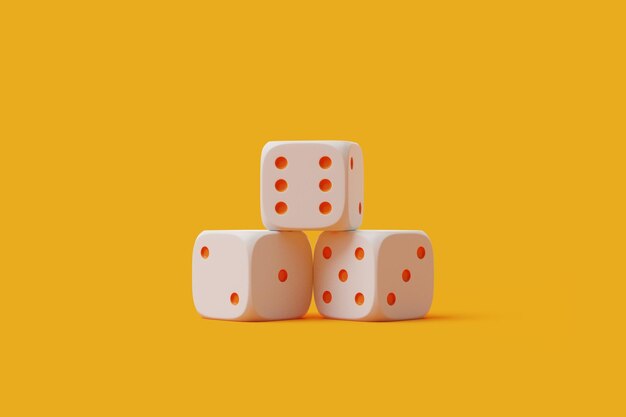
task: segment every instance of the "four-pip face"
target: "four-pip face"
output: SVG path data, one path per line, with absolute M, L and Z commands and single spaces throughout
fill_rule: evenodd
M 357 143 L 344 141 L 291 141 L 289 142 L 268 142 L 263 149 L 261 163 L 261 209 L 263 225 L 271 230 L 352 230 L 358 228 L 362 222 L 363 204 L 363 162 L 361 149 Z

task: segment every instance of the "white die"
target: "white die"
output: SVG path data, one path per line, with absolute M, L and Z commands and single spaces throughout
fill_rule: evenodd
M 261 209 L 263 225 L 270 230 L 351 230 L 358 228 L 362 222 L 363 200 L 363 162 L 361 148 L 355 142 L 339 141 L 283 141 L 281 142 L 268 142 L 263 148 L 261 162 Z
M 382 321 L 416 319 L 425 316 L 432 304 L 434 271 L 432 246 L 427 234 L 419 231 L 366 230 L 340 232 L 325 232 L 321 234 L 316 245 L 314 259 L 314 295 L 317 308 L 322 315 L 331 318 L 370 321 Z
M 311 247 L 305 234 L 301 232 L 237 231 L 204 231 L 198 236 L 194 245 L 192 260 L 192 286 L 193 298 L 196 309 L 203 317 L 218 319 L 246 321 L 279 320 L 297 318 L 304 315 L 310 306 L 312 286 L 312 270 Z

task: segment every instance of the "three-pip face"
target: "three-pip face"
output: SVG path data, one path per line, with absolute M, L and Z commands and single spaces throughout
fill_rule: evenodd
M 353 142 L 341 141 L 290 141 L 288 142 L 269 142 L 263 147 L 261 165 L 261 209 L 263 225 L 271 230 L 352 230 L 358 228 L 362 222 L 363 204 L 363 158 L 359 145 Z

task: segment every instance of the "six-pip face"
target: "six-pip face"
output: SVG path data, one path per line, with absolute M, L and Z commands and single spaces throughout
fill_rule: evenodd
M 299 141 L 297 142 L 269 142 L 263 147 L 261 165 L 261 210 L 263 223 L 269 230 L 350 230 L 358 228 L 362 222 L 363 204 L 363 162 L 361 150 L 357 143 L 341 141 Z

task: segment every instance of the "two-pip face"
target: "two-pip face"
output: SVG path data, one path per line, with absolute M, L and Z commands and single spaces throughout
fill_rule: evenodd
M 350 230 L 358 228 L 362 222 L 363 204 L 363 158 L 359 145 L 353 142 L 341 141 L 290 141 L 288 142 L 268 142 L 263 149 L 261 165 L 261 209 L 263 225 L 270 230 Z

